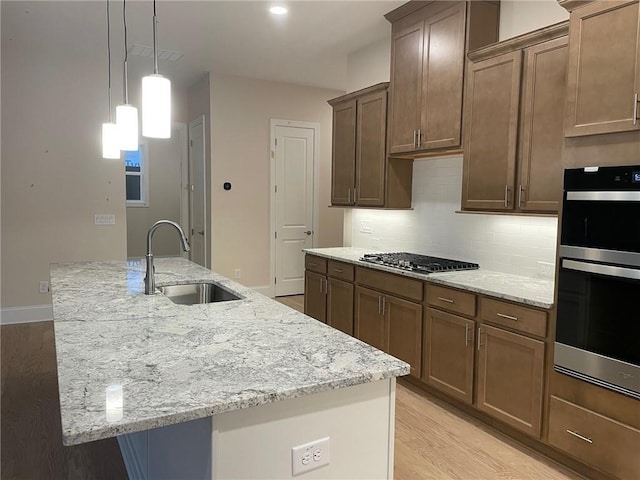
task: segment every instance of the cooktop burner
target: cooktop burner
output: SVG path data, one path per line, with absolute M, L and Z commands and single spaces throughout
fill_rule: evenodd
M 402 252 L 396 253 L 385 253 L 365 254 L 360 260 L 366 262 L 389 266 L 405 270 L 423 273 L 429 273 L 464 270 L 479 269 L 479 264 L 467 262 Z

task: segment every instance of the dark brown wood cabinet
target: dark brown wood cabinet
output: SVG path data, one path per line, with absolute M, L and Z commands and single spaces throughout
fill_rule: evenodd
M 499 419 L 513 427 L 539 439 L 541 432 L 544 377 L 544 360 L 545 346 L 544 342 L 502 329 L 483 324 L 478 331 L 477 408 Z
M 387 160 L 386 150 L 387 102 L 387 91 L 388 83 L 381 83 L 328 101 L 333 108 L 332 178 L 331 203 L 335 206 L 348 206 L 390 208 L 410 208 L 411 202 L 412 162 Z
M 475 321 L 431 308 L 427 308 L 425 312 L 425 325 L 422 379 L 428 384 L 468 404 L 472 404 L 473 400 L 474 370 L 474 355 Z
M 400 276 L 358 267 L 356 271 L 356 284 L 354 324 L 355 337 L 410 364 L 412 376 L 419 378 L 421 374 L 422 360 L 422 305 L 411 300 L 422 301 L 422 282 Z
M 385 15 L 392 22 L 391 71 L 388 140 L 390 155 L 413 153 L 415 157 L 433 151 L 459 150 L 461 139 L 462 101 L 463 94 L 464 57 L 468 44 L 477 47 L 497 41 L 499 4 L 495 2 L 471 2 L 411 2 Z
M 570 20 L 568 91 L 566 104 L 565 135 L 569 137 L 629 131 L 640 130 L 640 107 L 638 95 L 640 91 L 640 34 L 639 15 L 640 9 L 638 0 L 626 1 L 597 1 L 571 11 Z
M 348 334 L 353 336 L 354 284 L 354 269 L 352 265 L 307 254 L 305 258 L 305 284 L 304 313 L 310 316 Z
M 462 207 L 466 210 L 554 213 L 558 211 L 562 190 L 564 136 L 562 132 L 565 96 L 565 81 L 568 54 L 567 39 L 567 23 L 529 34 L 469 54 L 472 61 L 468 70 L 465 115 L 465 127 Z

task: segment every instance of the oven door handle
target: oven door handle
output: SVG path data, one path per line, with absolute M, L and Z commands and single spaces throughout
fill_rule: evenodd
M 574 270 L 589 273 L 599 274 L 609 276 L 631 279 L 640 280 L 640 270 L 616 266 L 605 265 L 581 262 L 573 260 L 563 259 L 561 264 L 564 269 Z

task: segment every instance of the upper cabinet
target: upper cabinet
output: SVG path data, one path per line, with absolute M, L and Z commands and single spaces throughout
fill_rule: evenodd
M 470 53 L 465 100 L 465 122 L 462 208 L 466 210 L 499 211 L 515 213 L 537 212 L 542 213 L 557 212 L 562 191 L 562 157 L 564 141 L 563 127 L 568 48 L 567 43 L 567 23 L 565 22 Z
M 599 1 L 580 6 L 571 12 L 570 21 L 568 86 L 565 125 L 565 135 L 569 137 L 640 130 L 640 106 L 638 97 L 640 93 L 640 46 L 639 5 L 638 0 L 628 1 Z
M 387 14 L 386 18 L 392 22 L 391 69 L 390 97 L 388 131 L 388 151 L 391 156 L 398 155 L 414 157 L 451 150 L 459 150 L 461 142 L 462 103 L 465 56 L 467 49 L 480 47 L 498 41 L 499 2 L 482 1 L 470 2 L 437 2 L 411 2 Z
M 386 154 L 387 96 L 388 83 L 381 83 L 371 87 L 330 100 L 329 103 L 333 108 L 332 177 L 331 188 L 331 202 L 333 206 L 348 206 L 390 208 L 410 208 L 411 202 L 412 163 L 406 160 L 388 161 Z

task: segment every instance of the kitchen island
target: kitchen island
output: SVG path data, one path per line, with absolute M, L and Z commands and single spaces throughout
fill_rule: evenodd
M 292 475 L 291 448 L 330 437 L 330 464 L 306 474 L 302 478 L 387 478 L 392 476 L 395 377 L 408 374 L 409 365 L 370 346 L 182 258 L 158 258 L 156 262 L 156 285 L 214 282 L 242 297 L 238 300 L 196 305 L 178 305 L 162 294 L 144 295 L 144 261 L 96 262 L 51 265 L 51 278 L 60 401 L 64 445 L 72 445 L 117 436 L 131 478 L 286 478 Z

